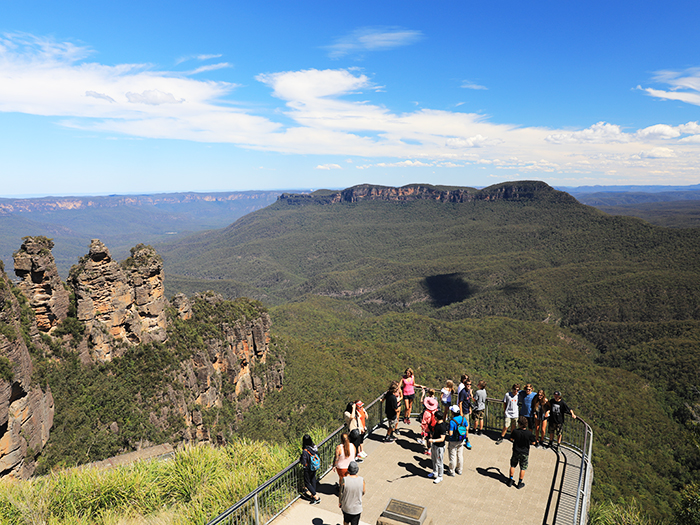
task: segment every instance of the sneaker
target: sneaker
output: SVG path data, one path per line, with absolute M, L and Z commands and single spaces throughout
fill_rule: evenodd
M 471 450 L 472 448 L 472 446 L 468 440 L 465 445 L 468 450 Z
M 310 502 L 311 505 L 316 505 L 320 504 L 321 501 L 320 498 L 315 498 L 317 499 L 312 499 Z
M 365 452 L 363 451 L 358 454 L 361 458 L 366 458 L 368 454 Z
M 429 450 L 427 450 L 423 453 L 429 456 L 431 456 L 431 451 Z
M 500 445 L 503 441 L 504 440 L 503 437 L 498 437 L 500 438 L 496 441 L 496 445 Z
M 508 483 L 507 481 L 507 486 L 510 487 L 512 487 L 514 483 L 514 482 L 513 478 L 509 478 Z
M 446 475 L 450 477 L 454 477 L 455 475 L 454 473 L 450 471 L 446 471 L 445 474 Z
M 433 483 L 436 484 L 437 484 L 443 481 L 443 478 L 442 477 L 438 477 L 434 479 Z
M 462 475 L 462 472 L 457 470 L 455 470 L 455 473 L 458 475 Z
M 522 480 L 520 481 L 519 482 L 517 486 L 518 489 L 522 489 L 525 485 L 525 484 Z
M 418 444 L 423 445 L 425 444 L 423 439 L 422 438 L 418 438 L 417 441 Z
M 436 474 L 433 472 L 432 472 L 428 474 L 428 477 L 432 479 L 432 478 L 436 478 Z
M 362 457 L 358 456 L 357 456 L 354 461 L 357 463 L 361 463 L 365 460 Z
M 537 448 L 541 447 L 540 446 L 539 442 L 535 442 L 535 445 L 533 445 Z

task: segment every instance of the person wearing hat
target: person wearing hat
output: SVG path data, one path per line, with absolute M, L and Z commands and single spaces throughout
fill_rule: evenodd
M 430 439 L 428 439 L 428 443 L 431 447 L 431 455 L 433 470 L 427 477 L 433 479 L 433 483 L 437 484 L 443 481 L 444 465 L 444 457 L 446 433 L 446 426 L 443 412 L 437 411 L 435 415 L 436 422 Z
M 452 405 L 450 409 L 452 411 L 452 415 L 447 432 L 447 442 L 449 462 L 449 472 L 446 468 L 446 474 L 453 477 L 455 473 L 461 476 L 463 468 L 463 453 L 466 436 L 461 435 L 459 431 L 459 426 L 469 428 L 469 423 L 468 418 L 460 414 L 460 407 L 457 405 Z
M 425 409 L 421 421 L 421 438 L 418 440 L 419 444 L 423 444 L 427 446 L 426 454 L 430 455 L 431 453 L 427 443 L 427 438 L 430 434 L 435 423 L 434 416 L 438 408 L 438 401 L 434 396 L 436 392 L 432 389 L 428 389 L 428 396 L 422 401 Z
M 343 487 L 340 492 L 339 503 L 339 507 L 343 514 L 343 521 L 344 525 L 358 525 L 359 523 L 362 510 L 362 497 L 365 493 L 366 488 L 364 479 L 358 475 L 359 470 L 359 466 L 354 460 L 349 464 Z
M 554 434 L 558 435 L 556 445 L 558 447 L 562 439 L 562 432 L 565 414 L 570 414 L 573 420 L 577 417 L 574 413 L 562 399 L 560 391 L 554 391 L 553 398 L 549 400 L 549 405 L 548 409 L 549 415 L 548 419 L 549 425 L 549 441 L 550 446 L 555 446 L 553 438 Z

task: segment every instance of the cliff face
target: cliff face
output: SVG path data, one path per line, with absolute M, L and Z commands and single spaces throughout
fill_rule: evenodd
M 527 200 L 534 199 L 545 194 L 556 194 L 558 198 L 569 199 L 576 203 L 574 198 L 553 189 L 545 183 L 537 181 L 521 181 L 523 182 L 500 184 L 479 190 L 465 187 L 450 187 L 434 186 L 426 184 L 413 184 L 400 187 L 390 187 L 365 184 L 356 186 L 339 191 L 331 191 L 323 190 L 309 194 L 283 194 L 277 199 L 291 205 L 352 203 L 361 201 L 374 200 L 403 202 L 419 200 L 432 200 L 442 202 L 461 203 L 477 201 L 514 200 Z
M 236 406 L 236 420 L 254 404 L 263 403 L 265 395 L 271 391 L 282 388 L 284 363 L 279 356 L 271 357 L 270 346 L 270 317 L 264 312 L 253 318 L 239 318 L 232 322 L 218 321 L 221 336 L 208 338 L 204 348 L 196 350 L 193 356 L 183 362 L 173 382 L 184 387 L 180 389 L 169 388 L 165 396 L 165 403 L 159 414 L 151 413 L 151 423 L 164 428 L 169 415 L 173 412 L 185 419 L 186 427 L 183 434 L 184 441 L 215 441 L 221 443 L 224 439 L 222 432 L 212 436 L 212 427 L 226 427 L 230 430 L 237 421 L 216 421 L 208 426 L 203 423 L 202 410 L 213 408 L 221 408 L 227 400 Z M 212 322 L 216 317 L 210 313 L 226 306 L 227 302 L 219 294 L 196 294 L 191 305 L 187 309 L 189 323 Z M 183 297 L 178 300 L 182 307 Z
M 3 270 L 0 277 L 0 475 L 26 479 L 33 473 L 35 466 L 34 460 L 47 443 L 54 416 L 54 401 L 49 386 L 44 390 L 39 386 L 32 384 L 32 361 L 23 335 L 40 334 L 36 322 L 22 326 L 20 319 L 27 319 L 26 315 L 22 317 L 22 306 L 11 290 L 11 284 Z M 44 306 L 38 306 L 43 313 Z
M 18 286 L 29 301 L 35 313 L 38 329 L 44 332 L 52 332 L 61 321 L 66 320 L 69 304 L 69 293 L 64 287 L 57 270 L 51 250 L 54 242 L 44 237 L 26 237 L 21 247 L 14 255 L 14 265 L 15 273 L 21 280 Z
M 165 298 L 164 293 L 162 260 L 151 247 L 140 245 L 132 249 L 132 256 L 121 265 L 113 260 L 107 247 L 100 240 L 91 241 L 89 252 L 70 272 L 69 283 L 75 292 L 77 303 L 77 316 L 86 326 L 87 343 L 91 348 L 95 360 L 103 362 L 118 356 L 130 345 L 153 342 L 162 342 L 166 339 Z
M 108 432 L 117 437 L 129 426 L 117 453 L 150 444 L 150 438 L 135 437 L 131 417 L 145 417 L 144 425 L 149 423 L 174 442 L 213 441 L 222 442 L 232 433 L 243 412 L 256 403 L 262 403 L 267 393 L 282 386 L 284 362 L 278 353 L 270 351 L 270 318 L 259 304 L 247 300 L 227 301 L 214 293 L 198 294 L 191 300 L 180 293 L 170 304 L 164 296 L 162 259 L 150 246 L 136 245 L 128 259 L 120 263 L 113 260 L 107 247 L 97 239 L 91 242 L 88 254 L 72 267 L 67 286 L 60 281 L 51 253 L 52 241 L 42 238 L 27 238 L 15 257 L 15 273 L 22 279 L 15 291 L 3 271 L 0 283 L 0 453 L 0 474 L 26 478 L 34 472 L 35 460 L 47 443 L 54 416 L 54 402 L 50 387 L 42 389 L 32 384 L 32 356 L 43 360 L 42 370 L 78 350 L 83 362 L 114 364 L 114 368 L 92 368 L 112 376 L 134 374 L 133 364 L 119 369 L 120 362 L 110 363 L 135 346 L 147 362 L 161 363 L 146 397 L 139 390 L 126 392 L 123 402 L 132 404 L 126 412 L 103 422 L 104 409 L 91 413 L 85 432 Z M 56 389 L 57 401 L 72 396 L 74 391 L 62 384 Z M 62 415 L 61 426 L 73 424 Z M 74 303 L 70 306 L 68 287 L 73 293 Z M 92 398 L 97 406 L 102 406 L 99 397 Z M 171 342 L 167 334 L 172 328 L 174 335 Z M 219 413 L 223 406 L 226 416 Z

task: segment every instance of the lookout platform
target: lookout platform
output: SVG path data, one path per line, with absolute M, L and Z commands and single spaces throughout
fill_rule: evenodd
M 529 462 L 522 489 L 507 486 L 512 443 L 506 440 L 500 445 L 495 445 L 498 433 L 491 431 L 478 436 L 470 436 L 471 450 L 464 449 L 464 467 L 462 475 L 446 476 L 441 484 L 434 484 L 428 475 L 432 470 L 431 457 L 423 453 L 424 447 L 416 443 L 420 433 L 420 424 L 413 419 L 409 425 L 400 422 L 397 442 L 383 443 L 386 431 L 381 427 L 369 435 L 364 446 L 368 456 L 360 465 L 359 475 L 365 479 L 366 491 L 363 501 L 362 524 L 374 525 L 389 501 L 395 499 L 425 507 L 434 525 L 461 525 L 465 523 L 481 523 L 511 525 L 514 521 L 546 525 L 573 524 L 581 459 L 579 455 L 563 447 L 558 450 L 531 447 Z M 338 476 L 332 470 L 319 481 L 318 491 L 322 502 L 318 505 L 310 505 L 308 500 L 300 499 L 274 520 L 274 525 L 343 525 L 335 485 Z M 520 468 L 516 468 L 514 477 L 517 483 Z M 445 452 L 445 465 L 450 462 Z

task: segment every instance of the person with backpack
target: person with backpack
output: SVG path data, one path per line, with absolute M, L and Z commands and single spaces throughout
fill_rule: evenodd
M 433 470 L 427 477 L 433 479 L 433 483 L 437 484 L 443 481 L 444 465 L 444 457 L 446 433 L 446 427 L 444 415 L 439 410 L 435 414 L 436 423 L 432 432 L 431 437 L 427 442 L 431 447 L 431 455 Z
M 453 416 L 449 423 L 447 434 L 447 442 L 449 462 L 449 469 L 445 473 L 449 476 L 454 476 L 455 473 L 461 476 L 463 469 L 463 452 L 468 433 L 469 423 L 468 418 L 460 414 L 460 409 L 457 405 L 453 405 L 451 409 Z
M 317 494 L 316 488 L 317 482 L 317 473 L 320 469 L 321 464 L 318 450 L 311 437 L 306 433 L 302 439 L 302 452 L 300 462 L 303 468 L 304 480 L 304 484 L 306 489 L 309 493 L 311 499 L 310 504 L 320 504 L 320 498 Z
M 431 433 L 436 423 L 435 414 L 437 411 L 439 406 L 438 401 L 434 396 L 435 392 L 433 389 L 428 389 L 428 396 L 423 400 L 424 410 L 421 422 L 421 438 L 419 438 L 418 443 L 426 446 L 425 454 L 431 455 L 431 450 L 427 443 L 428 437 Z
M 472 392 L 471 381 L 468 376 L 465 375 L 462 384 L 464 385 L 458 396 L 458 400 L 457 411 L 451 411 L 454 413 L 458 413 L 463 417 L 468 419 L 472 409 L 473 396 Z M 467 432 L 464 442 L 464 446 L 471 451 L 472 446 L 469 441 L 469 437 Z

